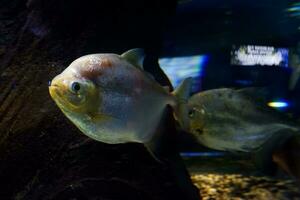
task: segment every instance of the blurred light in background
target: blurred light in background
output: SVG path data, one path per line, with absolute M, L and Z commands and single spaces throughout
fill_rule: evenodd
M 201 87 L 201 78 L 203 75 L 204 67 L 208 60 L 208 56 L 206 55 L 197 55 L 199 56 L 177 57 L 165 58 L 161 58 L 159 59 L 159 63 L 162 69 L 166 74 L 171 82 L 174 88 L 176 88 L 181 82 L 183 80 L 188 77 L 192 77 L 193 79 L 193 83 L 192 92 L 196 92 L 200 91 Z
M 182 152 L 179 154 L 183 157 L 221 157 L 225 155 L 225 153 L 223 152 Z
M 297 3 L 293 3 L 287 10 L 286 8 L 286 11 L 289 15 L 291 17 L 300 17 L 300 2 L 295 2 Z
M 237 84 L 245 86 L 249 86 L 253 84 L 253 81 L 251 80 L 235 80 L 234 82 Z
M 269 102 L 268 105 L 269 107 L 278 108 L 285 108 L 289 106 L 289 103 L 286 101 L 272 101 L 274 102 Z
M 231 54 L 231 64 L 233 65 L 246 66 L 253 66 L 257 65 L 266 66 L 273 66 L 288 67 L 288 49 L 286 48 L 277 48 L 269 46 L 263 46 L 247 45 L 243 45 L 241 46 L 233 46 Z

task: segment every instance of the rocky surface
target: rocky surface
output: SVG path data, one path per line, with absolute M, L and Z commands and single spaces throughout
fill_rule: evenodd
M 0 199 L 32 200 L 37 199 L 164 199 L 173 199 L 177 197 L 184 199 L 197 199 L 198 193 L 192 185 L 188 175 L 174 148 L 167 159 L 162 158 L 162 163 L 155 161 L 142 145 L 137 144 L 117 145 L 109 145 L 89 140 L 78 131 L 65 117 L 51 99 L 48 93 L 48 81 L 63 70 L 71 61 L 87 53 L 104 52 L 112 52 L 119 53 L 134 47 L 145 47 L 150 54 L 146 66 L 155 73 L 159 80 L 167 82 L 164 76 L 160 76 L 155 57 L 151 53 L 159 50 L 160 22 L 166 18 L 168 6 L 174 8 L 172 1 L 162 5 L 157 1 L 133 1 L 129 4 L 121 4 L 117 7 L 109 1 L 64 1 L 52 0 L 48 1 L 40 0 L 0 0 L 0 133 Z M 137 18 L 141 12 L 145 14 L 138 19 L 150 20 L 148 24 L 140 25 L 146 27 L 152 35 L 151 39 L 140 36 L 138 32 L 132 32 L 132 26 L 136 27 L 138 22 L 129 21 Z M 174 133 L 175 132 L 173 118 L 166 118 L 165 124 L 160 131 Z M 152 20 L 150 16 L 154 13 L 161 13 Z M 187 192 L 191 188 L 192 193 Z
M 193 174 L 192 179 L 194 183 L 199 189 L 203 200 L 215 199 L 230 200 L 272 200 L 300 200 L 300 192 L 299 187 L 294 180 L 276 179 L 267 177 L 255 176 L 250 176 L 238 174 Z
M 215 157 L 200 157 L 189 158 L 185 157 L 185 162 L 191 175 L 192 181 L 199 189 L 199 191 L 203 199 L 211 199 L 232 200 L 230 199 L 240 200 L 296 200 L 300 199 L 300 183 L 293 179 L 281 170 L 277 169 L 276 175 L 272 176 L 267 176 L 261 173 L 255 166 L 253 162 L 251 162 L 251 156 L 247 155 L 233 155 L 228 153 L 223 156 Z

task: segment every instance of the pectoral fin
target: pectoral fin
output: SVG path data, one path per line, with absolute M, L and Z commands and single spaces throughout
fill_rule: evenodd
M 172 108 L 169 106 L 167 106 L 162 116 L 161 120 L 159 124 L 156 128 L 155 132 L 150 140 L 146 142 L 144 142 L 144 145 L 155 160 L 161 163 L 164 159 L 165 158 L 169 157 L 170 152 L 171 152 L 175 151 L 173 146 L 174 146 L 176 139 L 174 139 L 176 136 L 176 132 L 174 119 L 172 115 Z
M 88 113 L 86 114 L 89 119 L 94 122 L 104 121 L 108 121 L 116 118 L 113 117 L 108 115 L 106 115 L 99 113 Z

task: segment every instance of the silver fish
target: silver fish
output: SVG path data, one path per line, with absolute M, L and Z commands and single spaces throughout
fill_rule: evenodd
M 91 138 L 105 143 L 114 144 L 133 142 L 143 143 L 145 144 L 152 140 L 163 113 L 168 104 L 173 108 L 175 117 L 184 129 L 187 125 L 186 113 L 187 111 L 187 101 L 191 84 L 191 79 L 186 79 L 172 94 L 161 86 L 146 72 L 142 68 L 144 56 L 143 50 L 139 49 L 132 49 L 121 55 L 113 54 L 92 54 L 81 57 L 72 62 L 64 71 L 53 79 L 49 88 L 50 95 L 58 106 L 68 119 L 72 121 L 84 134 Z
M 263 147 L 266 143 L 276 143 L 292 134 L 299 132 L 299 126 L 288 120 L 271 108 L 267 107 L 264 98 L 259 98 L 264 95 L 262 91 L 252 88 L 237 90 L 224 88 L 222 89 L 214 89 L 198 93 L 192 96 L 189 101 L 189 117 L 190 119 L 189 130 L 197 139 L 200 143 L 212 149 L 230 151 L 253 152 L 258 150 Z
M 291 63 L 290 65 L 292 69 L 291 78 L 290 76 L 289 84 L 289 88 L 290 90 L 294 90 L 296 86 L 300 76 L 300 59 L 298 54 L 292 54 L 291 57 L 290 63 Z M 299 48 L 300 50 L 300 47 Z

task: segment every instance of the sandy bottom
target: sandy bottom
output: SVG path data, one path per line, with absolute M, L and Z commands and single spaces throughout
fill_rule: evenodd
M 200 189 L 200 193 L 204 200 L 214 199 L 227 200 L 239 200 L 243 199 L 264 200 L 289 200 L 291 199 L 296 200 L 300 199 L 300 192 L 295 182 L 291 180 L 277 179 L 267 177 L 263 177 L 249 176 L 237 174 L 208 174 L 192 174 L 192 180 L 196 186 Z
M 249 158 L 232 157 L 228 157 L 213 158 L 191 158 L 185 159 L 186 164 L 191 175 L 192 180 L 197 187 L 198 187 L 203 200 L 211 200 L 215 199 L 222 200 L 300 200 L 300 184 L 286 175 L 276 176 L 264 176 L 256 170 L 255 166 L 249 160 Z

